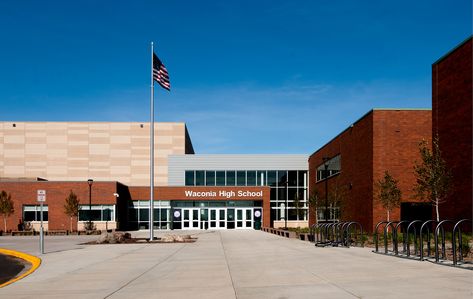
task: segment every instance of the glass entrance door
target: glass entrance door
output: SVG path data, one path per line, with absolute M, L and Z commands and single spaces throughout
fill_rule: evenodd
M 199 229 L 200 219 L 200 212 L 199 214 L 200 209 L 198 208 L 183 208 L 182 211 L 182 229 Z
M 239 229 L 253 228 L 253 208 L 237 208 L 235 209 L 236 217 L 236 228 Z
M 227 228 L 227 224 L 226 220 L 227 216 L 227 209 L 225 208 L 209 208 L 209 228 L 212 229 L 225 229 Z

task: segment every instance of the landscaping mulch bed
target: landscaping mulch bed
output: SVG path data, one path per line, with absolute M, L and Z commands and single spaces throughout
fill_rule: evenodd
M 163 243 L 194 243 L 198 239 L 189 235 L 177 235 L 169 234 L 159 238 L 155 238 L 154 240 L 149 240 L 149 238 L 132 238 L 129 233 L 119 232 L 115 232 L 113 233 L 108 233 L 102 234 L 97 240 L 84 243 L 82 244 L 87 245 L 92 245 L 115 244 L 130 244 Z
M 27 268 L 31 265 L 30 264 L 23 260 L 18 258 L 6 255 L 0 254 L 0 284 L 2 284 L 16 277 L 17 276 Z

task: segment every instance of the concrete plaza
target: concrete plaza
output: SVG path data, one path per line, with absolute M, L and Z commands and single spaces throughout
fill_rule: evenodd
M 77 245 L 78 243 L 97 238 L 99 236 L 70 236 L 46 238 L 46 254 L 42 255 L 42 264 L 39 269 L 29 276 L 0 290 L 0 298 L 304 298 L 472 298 L 473 271 L 374 254 L 367 248 L 316 248 L 310 243 L 281 237 L 254 230 L 225 230 L 221 231 L 195 231 L 191 233 L 199 239 L 194 243 L 93 245 Z M 18 250 L 37 255 L 37 237 L 0 237 L 0 247 Z M 137 232 L 136 236 L 144 236 L 144 232 Z M 169 232 L 157 232 L 157 236 Z

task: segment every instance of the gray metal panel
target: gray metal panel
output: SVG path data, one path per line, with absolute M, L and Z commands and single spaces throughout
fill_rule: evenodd
M 261 154 L 255 155 L 235 155 L 230 154 L 226 155 L 170 155 L 168 158 L 168 186 L 184 186 L 185 170 L 308 170 L 308 155 L 283 155 L 277 154 L 265 155 Z

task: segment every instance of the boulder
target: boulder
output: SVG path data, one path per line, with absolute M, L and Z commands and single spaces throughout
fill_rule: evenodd
M 177 242 L 186 242 L 186 241 L 191 239 L 191 236 L 189 235 L 179 235 L 171 234 L 167 234 L 163 236 L 162 236 L 160 240 L 162 242 L 168 243 Z
M 111 244 L 122 243 L 126 242 L 126 240 L 131 238 L 130 234 L 126 232 L 115 232 L 111 233 L 102 233 L 99 238 L 96 242 L 98 244 L 107 244 L 105 243 Z

